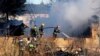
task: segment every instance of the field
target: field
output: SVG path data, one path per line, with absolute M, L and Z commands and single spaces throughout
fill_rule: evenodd
M 34 42 L 37 43 L 38 43 L 38 45 L 35 50 L 36 51 L 30 52 L 27 48 L 27 38 L 23 38 L 25 45 L 23 48 L 25 49 L 21 51 L 20 49 L 21 49 L 18 44 L 18 39 L 15 40 L 14 37 L 8 37 L 10 38 L 2 37 L 0 39 L 0 56 L 34 56 L 32 55 L 37 56 L 58 56 L 54 54 L 56 53 L 56 52 L 60 50 L 64 51 L 65 52 L 72 52 L 73 51 L 74 53 L 74 50 L 78 50 L 77 47 L 78 45 L 78 48 L 81 47 L 85 48 L 82 46 L 86 46 L 84 45 L 85 41 L 83 44 L 83 40 L 79 39 L 74 39 L 76 38 L 71 39 L 63 38 L 51 38 L 53 37 L 47 38 L 40 38 L 36 41 Z M 95 52 L 96 48 L 95 50 L 90 49 L 94 52 L 96 53 L 92 53 L 92 52 L 87 56 L 90 56 L 91 53 L 95 55 L 92 56 L 96 56 L 97 53 L 98 55 L 97 56 L 100 54 L 96 51 Z M 79 40 L 81 41 L 78 41 Z M 89 50 L 88 51 L 89 53 Z
M 64 41 L 64 39 L 62 38 L 55 38 L 57 39 L 53 38 L 40 38 L 38 42 L 39 44 L 37 48 L 37 50 L 39 53 L 39 55 L 44 56 L 44 54 L 49 52 L 53 52 L 58 49 L 55 48 L 61 47 L 61 48 L 65 47 L 68 43 L 68 41 Z M 17 40 L 15 41 L 13 37 L 5 38 L 7 37 L 1 37 L 0 40 L 0 56 L 18 56 L 20 52 L 19 51 L 20 48 L 19 47 L 17 42 L 19 41 Z M 26 50 L 25 50 L 23 55 L 26 56 L 24 55 L 28 56 L 29 55 L 30 56 L 28 51 Z M 27 40 L 28 39 L 24 38 L 25 44 L 27 44 Z M 16 42 L 16 43 L 15 44 L 15 42 Z M 67 44 L 66 45 L 66 43 L 67 43 Z M 46 50 L 47 49 L 49 50 Z

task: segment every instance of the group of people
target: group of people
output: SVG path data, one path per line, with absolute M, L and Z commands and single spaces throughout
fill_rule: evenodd
M 44 25 L 43 22 L 39 28 L 35 25 L 35 26 L 31 28 L 31 37 L 42 37 L 44 33 Z
M 40 27 L 35 26 L 33 28 L 31 28 L 31 36 L 32 38 L 29 37 L 27 39 L 26 44 L 24 40 L 23 37 L 18 37 L 18 39 L 19 41 L 18 41 L 18 44 L 19 44 L 19 49 L 20 49 L 20 55 L 23 55 L 24 50 L 28 50 L 30 54 L 33 54 L 33 52 L 37 52 L 35 49 L 36 49 L 36 47 L 40 44 L 38 43 L 38 39 L 37 39 L 38 37 L 43 37 L 44 34 L 44 31 L 46 27 L 45 26 L 45 24 L 42 23 L 40 26 Z M 52 34 L 53 34 L 53 37 L 57 37 L 60 32 L 60 29 L 59 28 L 60 26 L 53 27 L 54 29 Z M 48 28 L 48 27 L 47 27 Z M 26 48 L 26 49 L 25 49 Z
M 35 26 L 31 28 L 31 37 L 36 37 L 34 38 L 39 37 L 43 37 L 44 34 L 45 24 L 42 23 L 39 28 L 35 25 Z M 53 37 L 57 37 L 60 32 L 60 31 L 59 27 L 61 26 L 55 26 L 57 27 L 52 27 L 54 28 L 53 33 Z

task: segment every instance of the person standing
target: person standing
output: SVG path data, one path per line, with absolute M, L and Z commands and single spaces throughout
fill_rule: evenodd
M 53 33 L 53 37 L 57 37 L 60 32 L 60 31 L 59 27 L 61 26 L 57 26 L 56 28 L 55 26 Z
M 40 37 L 43 37 L 44 31 L 44 26 L 45 24 L 43 22 L 39 28 L 39 33 Z
M 19 56 L 24 56 L 25 44 L 24 39 L 23 41 L 23 37 L 19 37 L 18 41 L 19 47 Z
M 34 39 L 35 41 L 38 36 L 38 29 L 35 25 L 31 30 L 31 37 L 35 38 Z

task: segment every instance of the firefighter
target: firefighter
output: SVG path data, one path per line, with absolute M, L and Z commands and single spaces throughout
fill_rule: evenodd
M 19 43 L 18 41 L 19 45 L 19 56 L 23 56 L 25 47 L 25 45 L 24 41 L 22 37 L 19 37 Z
M 37 46 L 36 43 L 34 43 L 30 42 L 28 45 L 28 50 L 30 54 L 30 56 L 33 56 L 37 51 L 36 50 Z
M 22 37 L 19 37 L 18 41 L 19 40 L 18 44 L 19 43 L 20 50 L 21 48 L 22 50 L 25 45 L 24 41 Z
M 36 47 L 31 41 L 28 45 L 29 49 L 30 52 L 34 50 Z
M 39 28 L 39 31 L 40 37 L 43 37 L 44 31 L 44 26 L 45 24 L 43 22 Z
M 35 38 L 34 39 L 35 41 L 38 36 L 38 29 L 35 25 L 31 30 L 31 37 Z
M 55 26 L 53 33 L 53 37 L 57 37 L 58 33 L 60 33 L 59 27 L 61 26 L 57 26 L 56 28 Z

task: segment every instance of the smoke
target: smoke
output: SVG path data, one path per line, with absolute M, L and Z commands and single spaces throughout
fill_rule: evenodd
M 75 32 L 79 33 L 83 32 L 88 26 L 88 20 L 91 19 L 92 16 L 97 14 L 95 13 L 99 10 L 96 9 L 100 7 L 100 3 L 99 5 L 100 1 L 100 0 L 68 0 L 63 2 L 63 0 L 59 0 L 61 1 L 58 1 L 52 5 L 51 12 L 50 14 L 51 18 L 50 18 L 52 23 L 51 24 L 55 26 L 58 25 L 62 26 L 61 27 L 61 29 L 64 33 L 65 32 L 70 35 L 72 35 L 70 34 L 74 32 L 77 33 Z

